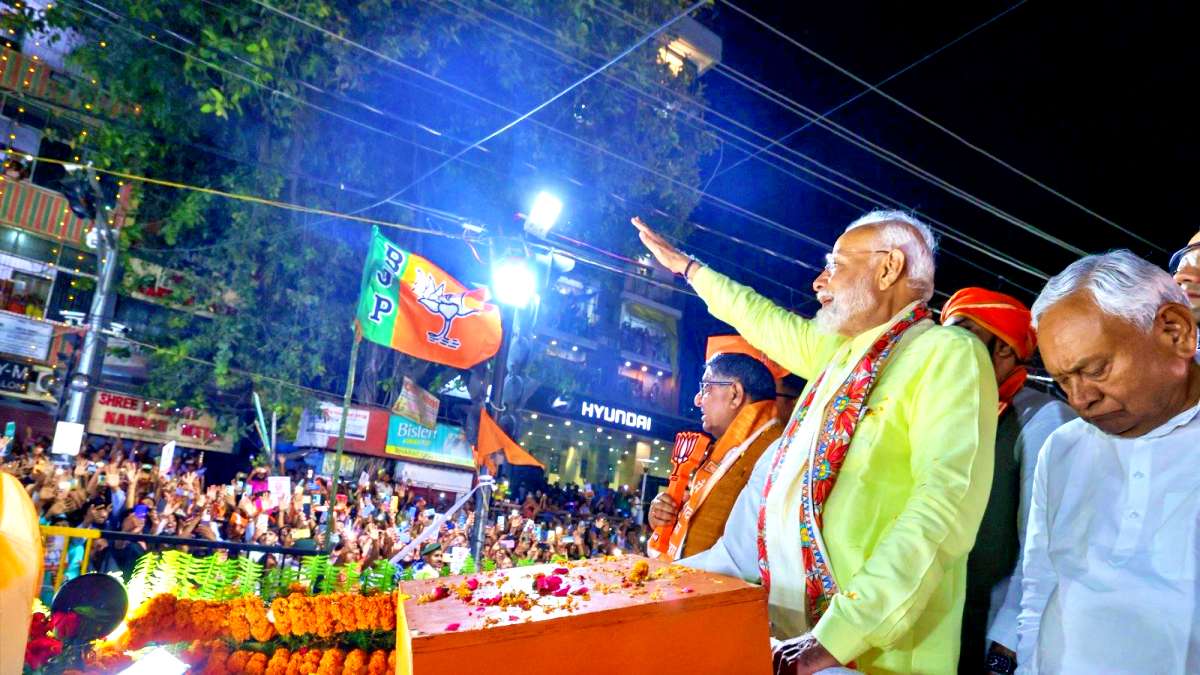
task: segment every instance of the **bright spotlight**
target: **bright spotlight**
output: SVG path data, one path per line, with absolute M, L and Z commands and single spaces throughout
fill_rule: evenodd
M 162 646 L 151 651 L 130 667 L 122 671 L 120 675 L 181 675 L 188 670 L 188 665 L 176 658 Z
M 500 303 L 520 308 L 525 308 L 536 294 L 536 278 L 534 272 L 523 259 L 511 258 L 500 262 L 493 270 L 493 290 L 497 299 Z
M 548 192 L 542 191 L 536 197 L 526 220 L 526 230 L 536 236 L 544 238 L 556 222 L 563 208 L 563 204 L 561 200 Z

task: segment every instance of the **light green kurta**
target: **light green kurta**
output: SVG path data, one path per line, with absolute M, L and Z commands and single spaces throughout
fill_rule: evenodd
M 996 427 L 997 392 L 993 370 L 981 342 L 966 332 L 924 322 L 908 330 L 876 384 L 824 513 L 823 538 L 840 591 L 812 633 L 838 659 L 868 673 L 950 674 L 956 672 L 967 562 L 989 495 Z M 830 371 L 816 398 L 825 400 L 886 325 L 850 339 L 817 331 L 814 323 L 790 312 L 708 268 L 700 268 L 691 282 L 714 316 L 732 325 L 742 336 L 788 370 L 813 383 L 824 369 Z M 777 638 L 803 629 L 803 571 L 799 562 L 799 477 L 809 445 L 797 442 L 784 461 L 768 504 L 768 556 L 772 570 L 771 615 Z

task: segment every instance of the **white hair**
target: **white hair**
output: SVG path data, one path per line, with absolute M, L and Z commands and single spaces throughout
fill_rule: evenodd
M 909 287 L 922 294 L 924 302 L 933 297 L 935 268 L 934 261 L 937 245 L 935 237 L 929 226 L 911 214 L 898 210 L 874 210 L 853 221 L 846 229 L 846 232 L 862 227 L 876 227 L 882 246 L 903 251 L 905 255 Z
M 1103 254 L 1087 256 L 1075 262 L 1047 282 L 1031 309 L 1033 325 L 1037 327 L 1040 317 L 1053 306 L 1076 292 L 1087 292 L 1103 313 L 1128 321 L 1143 331 L 1151 331 L 1160 308 L 1169 302 L 1189 306 L 1187 295 L 1167 272 L 1127 250 L 1117 250 Z

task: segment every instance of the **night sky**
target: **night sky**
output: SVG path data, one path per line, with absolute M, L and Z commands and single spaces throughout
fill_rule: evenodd
M 1190 172 L 1185 163 L 1195 148 L 1195 132 L 1185 100 L 1196 69 L 1184 3 L 1080 3 L 1029 1 L 884 86 L 884 90 L 975 144 L 1153 244 L 1138 241 L 1011 172 L 872 92 L 829 117 L 834 121 L 1042 231 L 1090 253 L 1123 246 L 1163 264 L 1200 226 L 1188 209 Z M 877 82 L 1010 7 L 1014 3 L 846 2 L 801 4 L 746 1 L 741 7 L 869 82 Z M 788 145 L 899 201 L 1053 275 L 1078 255 L 1029 233 L 814 126 L 793 137 Z M 724 64 L 807 106 L 823 112 L 865 89 L 722 3 L 699 18 L 724 38 Z M 760 162 L 750 160 L 714 178 L 708 191 L 829 243 L 861 209 L 833 199 Z M 984 284 L 1003 288 L 1028 301 L 1043 281 L 944 238 L 945 253 L 939 257 L 938 288 L 949 293 L 961 285 Z M 703 78 L 712 107 L 771 137 L 779 137 L 806 121 L 713 70 Z M 744 233 L 758 242 L 817 264 L 821 250 L 708 205 L 694 213 L 696 221 Z M 774 273 L 807 292 L 813 272 L 764 259 Z M 869 203 L 788 166 L 784 167 L 866 208 L 884 203 L 880 197 Z M 747 156 L 728 143 L 721 163 L 726 167 Z M 955 253 L 987 268 L 991 275 L 949 255 Z M 761 146 L 764 142 L 741 129 L 736 131 Z
M 903 2 L 778 3 L 738 0 L 738 6 L 867 81 L 875 84 L 1008 9 L 1006 14 L 881 87 L 886 92 L 978 146 L 1149 242 L 1139 241 L 1004 168 L 871 91 L 829 118 L 1035 228 L 1089 253 L 1124 247 L 1165 266 L 1169 255 L 1200 228 L 1192 207 L 1196 133 L 1188 100 L 1197 65 L 1186 3 L 1044 2 Z M 814 126 L 794 136 L 786 145 L 890 197 L 1052 276 L 1079 255 L 1026 231 Z M 867 202 L 774 159 L 787 173 L 753 159 L 726 170 L 747 155 L 732 141 L 706 165 L 705 180 L 717 172 L 707 191 L 830 244 L 846 224 L 866 209 L 887 204 L 881 197 Z M 723 64 L 799 103 L 824 113 L 866 88 L 719 1 L 697 18 L 723 38 Z M 1031 303 L 1044 281 L 942 236 L 937 278 L 938 291 L 948 294 L 965 285 L 990 285 Z M 711 107 L 775 139 L 804 124 L 806 120 L 740 85 L 717 69 L 702 78 Z M 812 271 L 724 243 L 730 259 L 780 281 L 772 284 L 718 259 L 713 266 L 810 314 Z M 694 219 L 819 266 L 823 250 L 706 202 L 693 215 Z M 694 300 L 686 317 L 698 333 L 718 332 L 722 327 Z M 787 175 L 796 174 L 852 202 L 847 205 Z M 685 341 L 685 362 L 702 359 L 701 345 Z M 731 124 L 718 122 L 758 146 L 765 141 Z M 779 149 L 775 153 L 807 167 L 810 163 Z

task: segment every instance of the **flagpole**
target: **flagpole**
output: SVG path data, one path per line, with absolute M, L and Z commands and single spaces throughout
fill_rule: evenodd
M 490 408 L 490 413 L 499 427 L 504 408 L 502 399 L 505 379 L 507 372 L 507 361 L 513 337 L 513 331 L 516 309 L 508 306 L 501 314 L 501 343 L 497 353 L 493 358 L 491 387 L 484 409 Z M 490 506 L 488 488 L 483 488 L 476 492 L 474 530 L 472 534 L 471 549 L 477 564 L 481 566 L 486 553 L 484 546 Z M 479 475 L 487 475 L 486 465 L 477 467 Z
M 350 354 L 347 382 L 344 395 L 336 447 L 335 464 L 332 479 L 332 484 L 327 514 L 326 531 L 325 539 L 328 550 L 332 552 L 333 548 L 332 537 L 335 514 L 334 508 L 336 503 L 347 424 L 355 378 L 358 352 L 362 339 L 362 333 L 361 326 L 356 318 L 354 322 L 354 337 Z

